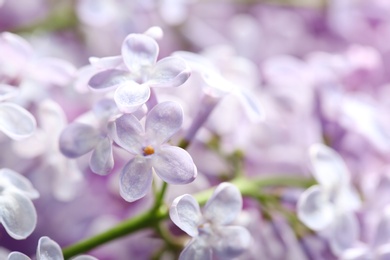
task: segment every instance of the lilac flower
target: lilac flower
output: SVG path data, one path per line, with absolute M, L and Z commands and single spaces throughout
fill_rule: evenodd
M 39 239 L 36 256 L 36 260 L 62 260 L 64 259 L 61 248 L 60 247 L 57 243 L 48 237 L 44 236 Z M 11 252 L 8 256 L 8 260 L 31 260 L 31 258 L 22 253 L 18 252 Z M 76 260 L 97 260 L 97 258 L 91 256 L 85 255 L 81 255 L 71 259 Z
M 177 57 L 167 57 L 156 62 L 159 51 L 159 47 L 156 41 L 152 38 L 144 34 L 130 34 L 124 41 L 122 45 L 122 54 L 123 60 L 126 66 L 127 70 L 111 69 L 103 71 L 97 74 L 90 79 L 89 84 L 92 88 L 97 90 L 111 88 L 116 88 L 114 99 L 119 108 L 122 112 L 129 113 L 134 112 L 148 100 L 150 96 L 150 87 L 176 87 L 182 85 L 188 78 L 190 74 L 185 62 L 181 59 Z
M 14 103 L 6 101 L 5 100 L 9 99 L 17 95 L 17 91 L 14 87 L 4 84 L 0 84 L 0 130 L 9 137 L 15 140 L 19 140 L 30 136 L 34 133 L 36 126 L 36 122 L 34 117 L 27 110 L 20 106 Z
M 168 183 L 175 184 L 186 184 L 192 182 L 198 173 L 190 155 L 184 149 L 174 146 L 166 145 L 167 141 L 180 129 L 183 119 L 183 115 L 182 108 L 177 103 L 168 101 L 158 104 L 150 111 L 146 117 L 145 126 L 145 131 L 137 118 L 130 114 L 125 114 L 118 118 L 111 126 L 111 133 L 116 143 L 136 156 L 126 164 L 121 172 L 120 181 L 120 192 L 123 198 L 130 202 L 137 200 L 145 196 L 151 185 L 154 171 L 162 180 Z
M 216 189 L 204 208 L 202 213 L 196 199 L 188 194 L 183 195 L 175 199 L 172 204 L 169 212 L 171 220 L 180 228 L 185 232 L 192 237 L 191 241 L 187 244 L 180 256 L 180 260 L 187 259 L 196 259 L 203 260 L 212 259 L 216 256 L 220 259 L 231 259 L 236 257 L 245 251 L 249 246 L 251 241 L 251 237 L 248 231 L 244 227 L 230 225 L 238 215 L 242 208 L 242 198 L 238 189 L 233 185 L 229 183 L 221 183 Z
M 33 187 L 28 179 L 18 173 L 6 168 L 0 170 L 0 221 L 9 235 L 15 239 L 24 239 L 30 235 L 35 228 L 37 221 L 37 213 L 31 199 L 35 199 L 39 197 L 39 193 Z
M 313 174 L 319 184 L 315 185 L 304 191 L 299 199 L 297 207 L 298 216 L 301 221 L 310 228 L 317 231 L 323 230 L 333 224 L 337 223 L 338 219 L 343 217 L 351 212 L 358 209 L 361 205 L 361 201 L 357 192 L 351 184 L 349 172 L 341 157 L 332 149 L 322 144 L 316 144 L 311 147 L 310 152 L 311 160 L 313 167 Z

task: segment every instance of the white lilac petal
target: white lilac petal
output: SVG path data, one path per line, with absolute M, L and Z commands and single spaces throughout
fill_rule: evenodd
M 217 231 L 219 238 L 216 243 L 213 247 L 215 254 L 221 259 L 231 259 L 236 257 L 245 252 L 249 247 L 251 243 L 252 239 L 250 234 L 246 228 L 238 226 L 228 226 L 226 227 L 222 227 Z
M 31 258 L 24 254 L 19 252 L 11 252 L 8 256 L 7 260 L 31 260 Z
M 130 81 L 118 87 L 115 92 L 114 97 L 115 102 L 117 105 L 119 110 L 124 113 L 130 113 L 134 112 L 138 109 L 144 104 L 146 103 L 150 96 L 150 89 L 148 85 L 144 84 L 140 84 Z
M 120 175 L 120 194 L 126 201 L 131 202 L 135 201 L 145 196 L 151 187 L 153 176 L 152 168 L 150 164 L 149 160 L 143 157 L 137 156 L 128 162 L 124 167 Z
M 350 175 L 346 165 L 341 157 L 337 152 L 323 144 L 315 144 L 310 147 L 310 157 L 313 168 L 313 174 L 319 184 L 327 188 L 333 189 L 332 188 L 342 184 L 349 183 Z
M 10 85 L 4 84 L 0 84 L 0 101 L 4 101 L 16 96 L 19 92 L 19 90 L 15 87 Z
M 150 73 L 149 76 L 148 82 L 147 82 L 150 87 L 177 87 L 185 83 L 191 74 L 190 70 L 185 61 L 179 57 L 175 57 L 171 56 L 172 57 L 167 57 L 158 61 L 156 65 Z
M 243 89 L 241 89 L 237 91 L 234 91 L 236 95 L 241 103 L 243 107 L 245 112 L 250 120 L 255 123 L 259 122 L 263 120 L 265 116 L 265 114 L 262 107 L 261 106 L 259 101 L 252 95 L 247 91 Z
M 28 71 L 25 73 L 29 73 L 29 77 L 37 81 L 44 83 L 50 84 L 54 84 L 60 86 L 67 86 L 75 76 L 77 71 L 73 64 L 67 61 L 55 58 L 43 58 L 41 59 L 37 59 L 30 63 L 27 69 Z M 39 70 L 35 69 L 39 67 Z
M 191 240 L 185 247 L 181 253 L 179 257 L 179 260 L 212 260 L 212 252 L 211 248 L 204 244 L 206 243 L 200 238 L 198 237 L 196 238 Z
M 297 206 L 297 214 L 299 219 L 307 226 L 313 230 L 317 231 L 322 230 L 328 226 L 334 221 L 335 215 L 335 211 L 334 206 L 330 203 L 328 195 L 323 189 L 320 185 L 314 185 L 308 189 L 303 192 L 299 198 Z
M 74 258 L 71 259 L 73 260 L 98 260 L 98 259 L 92 256 L 86 255 L 81 255 L 79 256 L 78 256 Z
M 37 251 L 37 259 L 42 260 L 62 260 L 64 259 L 61 248 L 60 247 L 57 243 L 48 237 L 44 236 L 39 239 Z
M 340 255 L 346 250 L 353 247 L 357 243 L 359 234 L 360 233 L 358 221 L 355 215 L 351 213 L 346 213 L 344 214 L 338 214 L 332 224 L 327 230 L 327 237 L 329 240 L 332 251 L 335 255 Z
M 155 145 L 159 145 L 163 143 L 168 141 L 181 127 L 183 122 L 183 111 L 182 107 L 177 103 L 172 101 L 168 101 L 159 104 L 154 107 L 148 114 L 146 118 L 145 125 L 145 130 L 148 138 L 156 142 Z
M 339 187 L 337 191 L 337 196 L 334 201 L 335 206 L 340 210 L 344 212 L 353 211 L 358 210 L 362 205 L 362 201 L 358 192 L 352 185 L 344 185 Z
M 197 169 L 189 153 L 185 150 L 179 147 L 171 146 L 162 146 L 158 152 L 153 156 L 152 161 L 154 170 L 159 177 L 166 182 L 172 184 L 186 184 L 192 182 L 196 177 L 197 173 Z
M 121 53 L 125 64 L 132 73 L 138 73 L 143 68 L 147 68 L 153 66 L 156 62 L 159 51 L 159 47 L 156 41 L 152 38 L 146 35 L 142 34 L 131 34 L 127 36 L 122 45 Z
M 92 89 L 99 90 L 106 90 L 116 88 L 126 83 L 127 82 L 132 80 L 129 74 L 129 72 L 115 69 L 109 69 L 99 72 L 93 76 L 91 78 L 88 83 L 88 84 Z
M 38 111 L 38 116 L 37 118 L 40 124 L 40 129 L 44 130 L 45 134 L 51 136 L 49 137 L 53 144 L 57 150 L 58 144 L 58 139 L 60 134 L 62 130 L 67 124 L 67 118 L 63 110 L 59 104 L 50 99 L 46 99 L 39 104 Z
M 161 27 L 157 26 L 152 26 L 143 33 L 143 34 L 148 36 L 156 40 L 159 40 L 163 38 L 164 34 L 164 33 Z
M 123 60 L 122 56 L 118 55 L 119 56 L 109 56 L 100 58 L 96 57 L 91 57 L 90 56 L 89 61 L 93 67 L 93 68 L 98 69 L 111 69 L 120 66 L 122 63 L 123 65 Z
M 101 175 L 105 175 L 109 173 L 110 173 L 114 166 L 114 161 L 112 149 L 112 141 L 107 137 L 99 141 L 97 145 L 93 151 L 90 160 L 90 164 L 89 162 L 90 167 L 93 172 Z
M 388 244 L 390 241 L 390 206 L 387 206 L 383 211 L 380 217 L 379 222 L 377 226 L 376 231 L 373 242 L 373 246 L 377 247 Z
M 11 103 L 5 102 L 0 104 L 0 131 L 1 131 L 14 140 L 19 140 L 31 136 L 34 132 L 36 128 L 36 121 L 32 114 L 21 106 Z
M 96 146 L 100 139 L 100 137 L 96 129 L 88 125 L 80 123 L 72 123 L 65 128 L 61 134 L 59 139 L 60 147 L 60 151 L 66 156 L 70 158 L 76 158 L 81 156 L 91 151 Z
M 120 117 L 116 119 L 114 123 L 109 126 L 111 138 L 120 146 L 130 152 L 134 154 L 140 154 L 142 151 L 142 140 L 143 130 L 142 126 L 139 121 L 136 117 L 130 114 L 125 114 Z
M 243 202 L 241 194 L 237 187 L 234 185 L 226 182 L 218 185 L 210 199 L 208 201 L 203 209 L 203 217 L 213 223 L 217 223 L 221 225 L 225 225 L 233 222 L 238 215 L 241 211 L 243 206 Z
M 201 218 L 201 213 L 199 205 L 195 198 L 188 194 L 186 194 L 176 198 L 172 203 L 169 212 L 170 217 L 174 224 L 185 232 L 192 237 L 196 237 L 198 234 L 198 226 L 200 222 Z
M 375 253 L 375 260 L 389 260 L 390 258 L 390 243 L 388 243 L 376 248 Z
M 371 259 L 372 255 L 370 251 L 372 250 L 366 246 L 358 246 L 360 247 L 355 247 L 347 249 L 343 252 L 339 258 L 341 260 L 366 260 Z M 375 260 L 380 260 L 376 258 L 375 258 Z
M 35 229 L 37 221 L 37 214 L 34 206 L 30 199 L 25 195 L 17 191 L 10 189 L 5 189 L 1 191 L 0 202 L 0 221 L 3 225 L 8 234 L 13 238 L 18 240 L 27 238 L 33 231 Z
M 20 174 L 10 169 L 4 168 L 0 170 L 0 183 L 1 183 L 7 187 L 11 187 L 11 185 L 13 189 L 16 189 L 31 199 L 35 199 L 39 197 L 39 195 L 38 191 L 34 188 L 32 184 L 27 178 Z M 1 195 L 1 190 L 0 193 Z

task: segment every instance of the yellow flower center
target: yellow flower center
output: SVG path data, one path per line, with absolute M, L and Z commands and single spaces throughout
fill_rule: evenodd
M 146 156 L 154 154 L 154 152 L 155 152 L 153 147 L 150 145 L 146 146 L 143 150 L 144 157 L 145 156 Z

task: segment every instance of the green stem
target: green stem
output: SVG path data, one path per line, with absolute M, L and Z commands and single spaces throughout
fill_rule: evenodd
M 153 228 L 161 221 L 168 218 L 168 208 L 162 205 L 163 199 L 168 185 L 164 183 L 160 191 L 156 197 L 156 201 L 153 207 L 148 211 L 123 222 L 106 231 L 95 236 L 81 241 L 75 244 L 69 246 L 63 249 L 64 258 L 68 259 L 79 254 L 86 252 L 101 245 L 113 240 L 146 228 Z M 266 177 L 250 179 L 239 177 L 232 180 L 231 183 L 237 186 L 243 196 L 256 197 L 262 188 L 276 186 L 283 186 L 307 188 L 315 183 L 312 179 L 302 179 L 301 177 L 283 176 L 275 176 L 271 177 Z M 211 188 L 194 195 L 200 205 L 204 205 L 212 194 L 215 188 Z

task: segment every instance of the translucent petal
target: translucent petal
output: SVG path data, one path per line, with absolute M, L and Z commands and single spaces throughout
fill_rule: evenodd
M 337 199 L 336 197 L 334 203 L 337 209 L 343 212 L 354 211 L 360 208 L 362 204 L 362 201 L 356 189 L 352 186 L 348 185 L 340 186 L 337 192 Z
M 196 238 L 189 242 L 183 250 L 180 255 L 179 260 L 212 260 L 212 249 L 204 245 L 203 241 L 200 240 L 202 239 Z
M 221 225 L 228 224 L 235 220 L 235 219 L 242 210 L 243 203 L 241 194 L 237 187 L 232 184 L 228 183 L 222 183 L 218 185 L 211 197 L 208 201 L 203 209 L 203 217 L 213 223 L 217 223 Z
M 265 115 L 263 110 L 258 100 L 257 101 L 255 97 L 246 91 L 245 90 L 241 90 L 239 91 L 235 91 L 236 95 L 239 99 L 246 113 L 251 121 L 255 123 L 260 121 L 264 119 Z
M 181 148 L 173 146 L 162 146 L 160 150 L 156 153 L 152 159 L 153 164 L 153 168 L 158 176 L 163 180 L 168 183 L 173 184 L 186 184 L 192 182 L 196 177 L 197 173 L 197 169 L 191 157 L 188 152 Z
M 24 239 L 30 235 L 36 227 L 37 219 L 37 214 L 33 204 L 29 198 L 23 194 L 10 189 L 6 189 L 0 192 L 0 221 L 3 225 L 9 235 L 15 239 Z
M 247 229 L 243 227 L 237 226 L 229 226 L 225 227 L 221 227 L 218 231 L 219 238 L 216 242 L 216 245 L 213 246 L 214 252 L 218 255 L 219 259 L 230 259 L 238 256 L 244 252 L 248 249 L 251 243 L 251 236 Z
M 92 88 L 97 90 L 113 88 L 116 88 L 125 83 L 132 80 L 131 79 L 129 75 L 129 72 L 120 70 L 113 69 L 109 69 L 100 72 L 96 74 L 89 80 L 88 85 Z
M 8 186 L 8 187 L 12 186 L 13 188 L 18 190 L 19 192 L 24 193 L 27 197 L 31 199 L 35 199 L 39 197 L 39 194 L 37 190 L 36 190 L 28 179 L 22 175 L 12 170 L 5 168 L 4 168 L 0 170 L 0 183 L 6 187 Z M 0 194 L 1 196 L 1 192 L 0 190 Z
M 319 185 L 314 185 L 302 193 L 298 201 L 297 208 L 298 218 L 307 226 L 312 229 L 317 231 L 326 228 L 330 224 L 331 224 L 335 217 L 334 207 L 329 201 L 327 195 Z
M 310 156 L 312 165 L 314 170 L 313 174 L 319 184 L 327 188 L 331 188 L 344 183 L 348 183 L 350 177 L 349 172 L 342 158 L 338 155 L 336 151 L 322 144 L 316 144 L 310 147 Z
M 177 87 L 185 83 L 191 74 L 189 68 L 186 64 L 184 60 L 178 57 L 167 57 L 158 61 L 156 65 L 150 73 L 148 82 L 147 82 L 150 87 Z
M 39 239 L 37 251 L 37 259 L 42 260 L 62 260 L 64 259 L 60 246 L 54 241 L 48 237 L 44 236 Z
M 118 107 L 118 109 L 124 113 L 131 113 L 135 111 L 143 105 L 149 99 L 150 95 L 150 89 L 148 85 L 144 84 L 140 84 L 130 81 L 124 84 L 117 88 L 114 95 L 114 99 Z
M 112 150 L 112 141 L 108 138 L 106 137 L 99 142 L 93 151 L 91 156 L 90 163 L 90 167 L 93 172 L 101 175 L 105 175 L 109 173 L 110 173 L 114 166 L 114 160 Z
M 390 206 L 387 206 L 384 210 L 378 223 L 374 239 L 373 244 L 376 247 L 387 244 L 390 242 Z
M 173 201 L 169 211 L 170 217 L 174 224 L 177 226 L 189 235 L 193 237 L 198 236 L 198 225 L 201 219 L 201 215 L 200 208 L 198 202 L 190 195 L 186 194 L 176 198 L 174 201 Z
M 64 86 L 70 83 L 70 82 L 76 74 L 76 69 L 70 62 L 63 60 L 55 58 L 43 58 L 32 61 L 29 65 L 28 72 L 31 79 L 44 83 L 49 84 L 54 84 L 60 86 Z M 35 69 L 39 67 L 39 70 Z
M 3 101 L 11 98 L 16 96 L 19 92 L 17 88 L 9 85 L 4 84 L 0 84 L 0 101 Z
M 100 139 L 98 132 L 92 127 L 88 125 L 80 123 L 72 123 L 67 126 L 63 131 L 60 136 L 60 140 L 59 140 L 61 152 L 66 156 L 70 158 L 76 158 L 81 156 L 92 150 L 96 146 Z
M 86 255 L 81 255 L 79 256 L 78 256 L 74 258 L 71 259 L 73 260 L 98 260 L 98 259 L 92 256 Z
M 134 154 L 140 154 L 142 151 L 142 140 L 143 130 L 142 126 L 139 121 L 136 117 L 130 114 L 125 114 L 120 117 L 116 119 L 115 123 L 111 132 L 114 131 L 111 135 L 114 140 L 117 144 L 130 152 Z
M 67 119 L 65 114 L 63 110 L 59 104 L 50 99 L 46 99 L 39 104 L 38 113 L 38 119 L 40 127 L 47 133 L 45 134 L 49 134 L 53 137 L 51 140 L 55 139 L 56 143 L 60 134 L 60 133 L 67 123 Z
M 182 108 L 178 103 L 169 101 L 158 104 L 147 114 L 145 125 L 145 130 L 147 135 L 149 139 L 154 141 L 156 146 L 165 142 L 175 134 L 181 128 L 183 121 L 183 112 Z
M 24 254 L 19 252 L 11 252 L 8 256 L 8 260 L 31 260 L 31 258 Z
M 6 102 L 0 104 L 0 131 L 4 132 L 8 136 L 13 139 L 18 140 L 25 138 L 32 135 L 36 128 L 36 123 L 35 119 L 30 112 L 18 105 L 11 103 Z
M 123 42 L 121 51 L 124 62 L 130 71 L 131 72 L 138 73 L 141 69 L 145 67 L 149 67 L 153 66 L 156 62 L 159 51 L 159 47 L 156 41 L 152 38 L 148 36 L 141 34 L 130 34 Z
M 331 226 L 327 231 L 329 232 L 327 237 L 329 240 L 333 254 L 340 255 L 341 253 L 349 248 L 351 248 L 358 242 L 358 238 L 360 231 L 358 222 L 355 215 L 350 213 L 345 214 L 341 214 L 337 215 Z
M 120 193 L 123 198 L 128 202 L 132 202 L 141 198 L 145 196 L 150 188 L 153 180 L 152 168 L 149 162 L 149 160 L 139 156 L 137 156 L 127 163 L 123 169 L 120 176 Z
M 387 244 L 384 244 L 380 246 L 381 247 L 376 248 L 375 260 L 390 260 L 390 245 L 389 240 Z
M 346 250 L 341 254 L 340 259 L 341 260 L 366 260 L 371 259 L 371 255 L 370 250 L 368 247 L 360 246 L 362 247 L 358 247 L 350 248 Z

